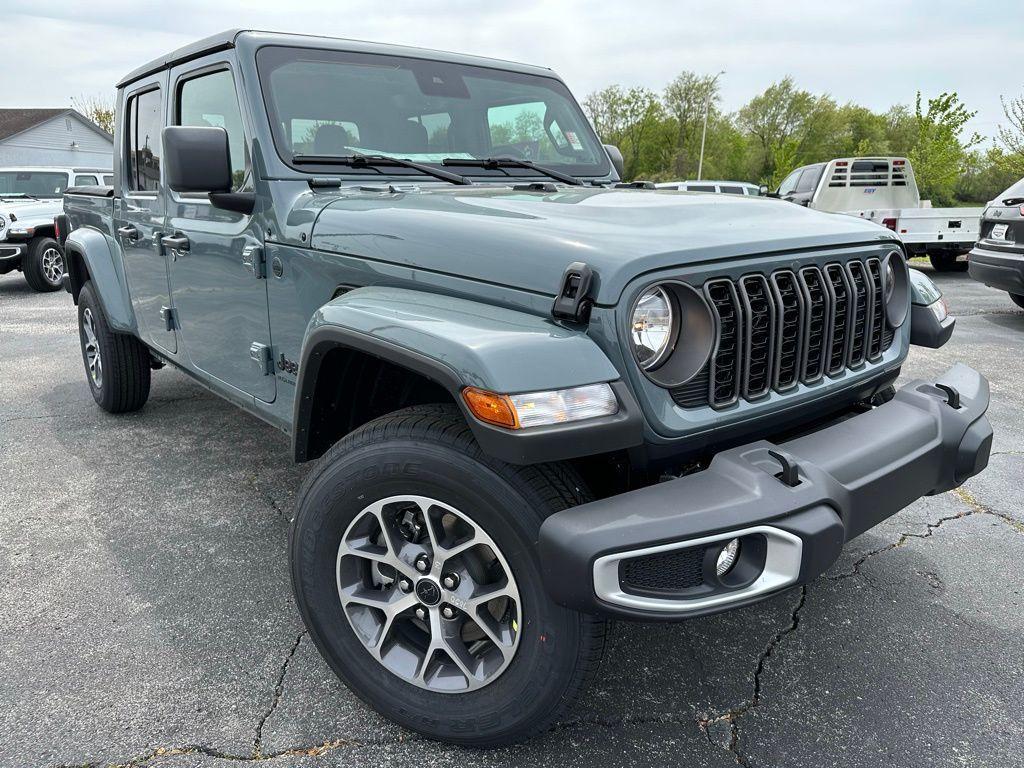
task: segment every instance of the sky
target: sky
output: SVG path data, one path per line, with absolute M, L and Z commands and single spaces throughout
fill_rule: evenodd
M 114 82 L 140 64 L 202 37 L 233 27 L 308 33 L 442 49 L 544 65 L 558 72 L 580 100 L 589 92 L 613 83 L 661 90 L 680 70 L 714 74 L 722 69 L 722 108 L 732 112 L 776 80 L 790 74 L 801 88 L 882 111 L 895 103 L 912 104 L 918 89 L 926 97 L 954 89 L 977 114 L 968 128 L 990 138 L 1004 118 L 999 98 L 1024 95 L 1024 2 L 1005 3 L 989 15 L 980 4 L 942 0 L 864 0 L 857 2 L 789 0 L 785 2 L 653 0 L 517 0 L 511 3 L 488 0 L 245 0 L 183 1 L 111 0 L 0 0 L 4 41 L 0 64 L 0 107 L 68 107 L 73 96 L 112 95 Z

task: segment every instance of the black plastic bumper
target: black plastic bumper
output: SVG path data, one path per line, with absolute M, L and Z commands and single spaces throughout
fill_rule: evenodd
M 16 242 L 0 242 L 0 275 L 17 268 L 20 265 L 27 248 L 27 244 Z
M 719 453 L 704 471 L 556 513 L 542 524 L 539 544 L 547 588 L 557 602 L 586 612 L 637 619 L 675 619 L 722 611 L 760 600 L 780 590 L 815 579 L 835 561 L 845 543 L 921 497 L 953 489 L 987 466 L 993 431 L 985 415 L 989 402 L 988 380 L 972 369 L 958 363 L 935 383 L 917 380 L 900 389 L 889 403 L 780 445 L 760 441 Z M 719 584 L 695 593 L 699 596 L 690 602 L 685 594 L 660 598 L 607 589 L 607 580 L 637 552 L 678 552 L 710 538 L 726 539 L 740 531 L 750 531 L 752 539 L 777 537 L 784 552 L 768 559 L 781 573 L 785 557 L 792 572 L 784 579 L 768 579 L 763 551 L 760 560 L 765 572 L 740 589 Z M 785 484 L 778 456 L 798 467 L 796 485 Z
M 998 252 L 976 248 L 971 253 L 969 259 L 969 274 L 973 279 L 991 287 L 1019 295 L 1024 295 L 1024 253 Z

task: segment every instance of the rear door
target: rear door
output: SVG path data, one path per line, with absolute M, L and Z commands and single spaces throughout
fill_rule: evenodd
M 140 336 L 147 343 L 171 353 L 176 351 L 176 339 L 170 312 L 171 308 L 166 255 L 161 244 L 165 215 L 165 200 L 161 177 L 161 132 L 164 121 L 164 107 L 167 73 L 161 72 L 132 84 L 123 96 L 122 117 L 120 130 L 121 194 L 115 201 L 114 212 L 115 233 L 122 251 L 129 289 Z
M 262 242 L 261 231 L 251 215 L 214 208 L 206 195 L 168 192 L 167 232 L 184 246 L 173 248 L 169 264 L 171 288 L 184 352 L 193 367 L 224 384 L 228 389 L 269 403 L 275 399 L 276 382 L 270 363 L 271 344 L 266 282 L 260 263 Z M 172 97 L 168 124 L 222 127 L 228 132 L 235 191 L 253 191 L 253 177 L 248 149 L 251 131 L 243 115 L 230 50 L 200 59 L 170 70 Z

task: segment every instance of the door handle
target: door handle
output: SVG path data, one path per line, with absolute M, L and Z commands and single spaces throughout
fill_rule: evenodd
M 179 233 L 171 235 L 162 236 L 160 240 L 162 246 L 168 249 L 180 252 L 188 252 L 190 247 L 190 241 L 186 235 Z
M 139 238 L 139 233 L 136 227 L 132 225 L 120 227 L 117 230 L 117 235 L 130 241 L 137 241 Z

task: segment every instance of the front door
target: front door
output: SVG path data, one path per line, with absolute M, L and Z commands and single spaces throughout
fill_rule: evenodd
M 205 194 L 184 194 L 168 191 L 167 223 L 171 290 L 184 353 L 193 367 L 226 385 L 228 389 L 269 403 L 275 399 L 276 381 L 270 365 L 271 347 L 266 281 L 260 263 L 261 231 L 251 215 L 214 208 Z M 228 133 L 235 191 L 252 191 L 253 181 L 245 128 L 228 51 L 171 70 L 172 94 L 169 124 L 223 127 Z
M 170 309 L 171 305 L 168 280 L 167 259 L 160 241 L 165 220 L 165 198 L 160 183 L 161 133 L 164 112 L 163 105 L 166 72 L 147 79 L 127 95 L 123 106 L 121 196 L 116 199 L 114 213 L 115 236 L 121 248 L 131 297 L 140 337 L 153 346 L 172 353 L 176 352 L 176 341 Z

